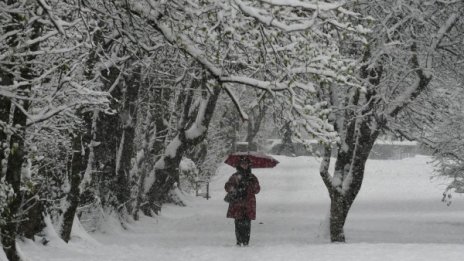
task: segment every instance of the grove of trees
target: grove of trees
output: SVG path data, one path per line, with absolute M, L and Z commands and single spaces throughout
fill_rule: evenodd
M 376 138 L 386 132 L 421 141 L 435 151 L 439 172 L 456 178 L 450 188 L 462 187 L 464 154 L 459 145 L 462 114 L 461 103 L 464 67 L 464 2 L 457 0 L 359 0 L 335 1 L 267 0 L 1 0 L 0 5 L 0 237 L 3 250 L 10 261 L 22 260 L 16 248 L 17 237 L 46 239 L 41 231 L 50 223 L 65 242 L 69 241 L 73 224 L 81 219 L 92 220 L 86 226 L 95 228 L 109 216 L 117 218 L 122 226 L 144 214 L 157 215 L 165 202 L 184 204 L 178 195 L 185 180 L 209 179 L 224 156 L 233 150 L 239 126 L 247 126 L 245 140 L 252 144 L 265 123 L 282 130 L 288 140 L 316 139 L 325 146 L 320 172 L 331 200 L 329 229 L 332 242 L 345 242 L 344 225 L 351 207 L 362 185 L 365 164 Z M 195 165 L 194 177 L 185 177 L 182 168 L 187 162 Z M 334 173 L 328 173 L 332 150 L 336 150 Z

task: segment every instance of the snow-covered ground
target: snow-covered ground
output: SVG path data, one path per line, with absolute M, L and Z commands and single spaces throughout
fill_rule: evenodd
M 165 206 L 158 218 L 143 217 L 141 221 L 130 224 L 128 230 L 121 230 L 117 224 L 107 224 L 106 232 L 88 235 L 81 229 L 77 229 L 68 245 L 54 238 L 46 247 L 32 241 L 20 243 L 21 252 L 30 260 L 61 260 L 65 261 L 86 260 L 132 260 L 136 261 L 151 260 L 165 261 L 188 260 L 234 260 L 261 261 L 284 260 L 288 261 L 307 260 L 341 260 L 345 261 L 380 260 L 457 260 L 462 258 L 464 238 L 464 199 L 457 196 L 449 207 L 441 201 L 441 194 L 446 181 L 431 178 L 433 169 L 427 163 L 430 159 L 426 157 L 384 161 L 372 160 L 368 162 L 363 187 L 349 215 L 345 229 L 347 244 L 330 244 L 324 233 L 323 225 L 328 212 L 329 198 L 318 173 L 319 165 L 316 159 L 308 157 L 289 158 L 276 156 L 281 163 L 273 169 L 261 169 L 253 170 L 260 180 L 262 191 L 257 196 L 257 220 L 253 222 L 250 246 L 245 248 L 235 247 L 234 225 L 233 220 L 225 218 L 227 206 L 223 201 L 223 184 L 234 169 L 228 166 L 221 166 L 219 173 L 211 185 L 212 199 L 188 198 L 188 207 Z

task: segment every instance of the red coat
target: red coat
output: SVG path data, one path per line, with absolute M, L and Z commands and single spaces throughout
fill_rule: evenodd
M 259 193 L 260 187 L 258 180 L 256 176 L 250 173 L 249 184 L 246 190 L 246 197 L 242 200 L 237 201 L 230 203 L 227 214 L 227 218 L 242 219 L 246 217 L 251 220 L 256 220 L 256 199 L 255 194 Z M 237 188 L 241 176 L 238 172 L 233 174 L 225 184 L 225 191 L 229 192 Z

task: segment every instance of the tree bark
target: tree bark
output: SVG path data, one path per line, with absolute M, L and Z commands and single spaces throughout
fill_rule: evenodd
M 5 150 L 8 146 L 8 136 L 7 131 L 9 120 L 11 105 L 10 100 L 0 96 L 0 180 L 6 175 L 6 160 L 5 156 L 6 152 Z M 5 81 L 7 76 L 2 75 L 2 71 L 0 69 L 0 81 L 0 85 L 8 85 L 13 84 Z
M 9 150 L 9 154 L 7 162 L 7 167 L 5 175 L 5 182 L 11 186 L 14 192 L 14 196 L 8 204 L 5 212 L 1 214 L 5 224 L 0 226 L 1 240 L 4 251 L 7 257 L 11 261 L 17 261 L 21 260 L 18 254 L 16 247 L 17 225 L 18 213 L 21 203 L 21 192 L 20 190 L 22 165 L 25 158 L 24 144 L 27 122 L 27 116 L 17 106 L 21 105 L 25 112 L 29 109 L 30 103 L 27 99 L 16 99 L 17 104 L 13 113 L 12 125 L 15 129 L 10 139 Z M 35 78 L 35 73 L 30 64 L 19 68 L 18 72 L 21 78 L 27 81 Z M 32 31 L 31 39 L 37 39 L 42 33 L 42 25 L 39 23 L 33 23 L 31 27 Z M 29 97 L 31 89 L 31 85 L 27 84 L 18 88 L 17 93 L 18 97 Z M 37 51 L 39 48 L 39 43 L 35 43 L 28 48 L 29 51 Z M 6 73 L 8 75 L 1 75 L 6 77 L 6 83 L 14 79 L 13 75 Z M 10 44 L 18 43 L 16 37 L 12 37 Z M 15 16 L 14 20 L 21 24 L 21 17 Z M 32 61 L 35 57 L 33 55 L 26 57 L 27 61 Z
M 69 242 L 71 234 L 73 223 L 77 208 L 79 204 L 80 194 L 80 184 L 85 171 L 87 167 L 88 151 L 88 143 L 86 135 L 80 134 L 82 133 L 78 133 L 73 135 L 72 140 L 72 154 L 71 167 L 69 179 L 70 185 L 70 190 L 66 197 L 67 207 L 63 214 L 63 220 L 61 226 L 60 232 L 60 236 L 65 242 Z
M 282 154 L 287 155 L 296 156 L 296 153 L 292 139 L 293 133 L 290 120 L 283 126 L 282 131 L 283 133 L 282 142 L 277 152 L 278 155 Z
M 267 109 L 267 107 L 264 103 L 264 101 L 260 101 L 260 102 L 250 115 L 250 118 L 248 122 L 247 129 L 247 134 L 246 141 L 248 145 L 249 150 L 257 150 L 257 144 L 255 144 L 254 140 L 257 135 L 258 134 L 261 127 L 261 125 L 265 117 Z
M 198 113 L 205 113 L 199 117 L 204 119 L 200 122 L 194 122 L 191 126 L 180 129 L 178 134 L 167 148 L 173 147 L 173 151 L 171 151 L 160 159 L 158 163 L 162 163 L 155 167 L 156 174 L 154 182 L 148 185 L 150 189 L 145 191 L 149 199 L 149 205 L 156 213 L 160 210 L 161 206 L 166 200 L 168 194 L 173 187 L 173 186 L 179 179 L 178 167 L 184 153 L 191 148 L 203 141 L 206 136 L 210 121 L 214 112 L 215 108 L 221 89 L 220 87 L 214 88 L 213 93 L 207 94 L 207 90 L 204 86 L 200 86 L 203 88 L 203 95 L 206 100 L 206 107 L 204 111 L 199 110 L 196 114 L 189 117 L 191 120 L 195 121 L 199 116 Z M 199 125 L 205 129 L 192 137 L 188 137 L 186 134 L 189 128 L 194 128 L 201 127 Z M 192 86 L 197 86 L 205 83 L 203 78 L 201 82 L 197 80 L 193 80 Z M 184 121 L 188 121 L 188 119 L 184 119 Z M 189 108 L 186 108 L 189 112 Z
M 138 211 L 142 210 L 145 215 L 152 216 L 152 210 L 155 210 L 150 204 L 144 189 L 145 185 L 145 178 L 154 171 L 154 163 L 158 161 L 166 144 L 167 134 L 169 130 L 167 125 L 164 123 L 170 121 L 170 114 L 168 111 L 169 103 L 172 99 L 173 93 L 172 89 L 162 88 L 155 88 L 151 96 L 152 99 L 148 101 L 153 108 L 147 123 L 148 126 L 153 121 L 153 127 L 147 129 L 151 132 L 145 134 L 146 145 L 147 147 L 145 151 L 142 166 L 143 166 L 141 175 L 138 184 L 139 193 L 138 193 L 136 210 L 133 216 L 138 218 Z
M 13 121 L 14 126 L 22 126 L 11 136 L 10 145 L 10 153 L 8 158 L 7 169 L 5 179 L 6 183 L 11 185 L 15 194 L 12 200 L 8 203 L 7 208 L 9 210 L 1 214 L 5 223 L 1 228 L 2 237 L 1 238 L 3 248 L 7 257 L 11 261 L 15 261 L 20 260 L 16 249 L 17 221 L 18 217 L 17 215 L 21 201 L 20 193 L 21 194 L 20 188 L 21 178 L 21 169 L 24 158 L 24 139 L 25 127 L 27 118 L 19 109 L 15 109 Z
M 338 192 L 334 192 L 331 196 L 330 219 L 330 236 L 331 242 L 345 242 L 344 227 L 349 209 L 345 198 L 342 194 Z
M 10 139 L 10 151 L 8 159 L 5 179 L 6 183 L 11 185 L 15 194 L 13 198 L 9 203 L 7 207 L 8 211 L 4 211 L 2 215 L 5 225 L 1 226 L 0 230 L 2 235 L 1 240 L 6 255 L 10 261 L 15 261 L 20 260 L 16 248 L 17 222 L 18 216 L 17 216 L 21 201 L 21 193 L 20 189 L 21 179 L 21 170 L 25 155 L 24 148 L 25 131 L 27 120 L 27 116 L 20 110 L 16 108 L 13 115 L 13 124 L 16 128 Z M 21 96 L 27 97 L 31 87 L 29 84 L 21 88 L 18 92 Z M 32 79 L 32 70 L 27 68 L 22 70 L 22 76 L 28 79 Z M 22 106 L 27 112 L 29 105 L 29 101 L 24 100 Z
M 122 95 L 120 83 L 117 83 L 121 71 L 114 67 L 113 67 L 101 72 L 102 76 L 106 78 L 103 79 L 104 85 L 104 91 L 109 91 L 111 86 L 116 85 L 111 92 L 112 99 L 110 106 L 115 112 L 114 114 L 107 114 L 103 112 L 98 112 L 98 119 L 96 125 L 95 141 L 100 145 L 93 147 L 94 151 L 96 171 L 100 174 L 93 177 L 93 183 L 98 184 L 97 189 L 98 197 L 100 198 L 102 208 L 110 208 L 117 209 L 118 205 L 115 199 L 115 186 L 117 177 L 116 174 L 116 159 L 122 131 L 120 127 L 119 111 L 120 107 L 119 101 L 122 99 Z
M 140 66 L 131 73 L 130 77 L 126 78 L 123 97 L 123 102 L 120 114 L 120 117 L 122 133 L 120 142 L 119 161 L 116 165 L 118 166 L 116 176 L 117 174 L 116 189 L 116 194 L 119 204 L 119 209 L 120 213 L 127 211 L 127 213 L 132 213 L 131 204 L 129 204 L 131 199 L 131 188 L 133 185 L 134 180 L 131 180 L 130 173 L 132 166 L 131 161 L 134 156 L 134 148 L 135 130 L 137 119 L 137 102 L 138 94 L 141 84 Z
M 335 172 L 342 176 L 342 182 L 333 186 L 329 189 L 329 193 L 331 201 L 330 216 L 330 234 L 331 242 L 345 242 L 344 226 L 350 209 L 360 190 L 363 180 L 365 167 L 369 154 L 372 149 L 373 145 L 379 134 L 379 128 L 371 129 L 370 124 L 374 119 L 370 116 L 366 116 L 357 122 L 352 121 L 347 133 L 344 143 L 348 146 L 345 149 L 339 148 L 335 168 Z M 358 128 L 355 124 L 359 124 Z

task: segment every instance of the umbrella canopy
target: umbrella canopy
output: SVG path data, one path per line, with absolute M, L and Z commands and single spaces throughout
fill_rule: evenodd
M 245 158 L 249 159 L 251 164 L 251 168 L 271 168 L 275 166 L 279 163 L 277 160 L 270 156 L 260 152 L 237 152 L 229 155 L 225 161 L 225 163 L 231 166 L 235 167 L 238 165 L 241 158 Z

